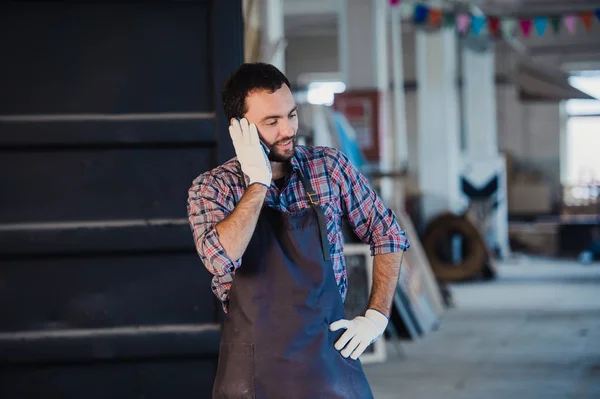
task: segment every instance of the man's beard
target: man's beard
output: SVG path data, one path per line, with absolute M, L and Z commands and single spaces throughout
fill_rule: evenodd
M 277 145 L 278 143 L 272 146 L 271 150 L 268 157 L 270 161 L 275 162 L 287 162 L 295 155 L 296 135 L 292 140 L 292 145 L 290 149 L 280 150 Z M 287 140 L 282 140 L 285 141 Z

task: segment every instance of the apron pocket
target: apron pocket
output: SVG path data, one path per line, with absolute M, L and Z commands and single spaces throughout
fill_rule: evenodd
M 255 399 L 254 376 L 254 345 L 246 343 L 221 343 L 219 355 L 218 367 L 213 390 L 213 399 Z

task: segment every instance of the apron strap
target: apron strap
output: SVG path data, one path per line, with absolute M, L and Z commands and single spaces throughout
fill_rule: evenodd
M 323 256 L 326 261 L 330 260 L 329 242 L 327 236 L 327 228 L 325 215 L 321 207 L 318 202 L 318 197 L 309 180 L 300 171 L 300 177 L 304 188 L 309 200 L 309 202 L 316 213 L 320 232 Z M 244 173 L 241 168 L 241 166 L 238 161 L 238 167 L 241 177 L 242 186 L 245 190 L 247 187 Z
M 322 249 L 323 256 L 326 261 L 330 260 L 330 256 L 329 245 L 327 235 L 327 227 L 326 222 L 325 215 L 321 207 L 318 202 L 318 197 L 311 184 L 309 180 L 304 175 L 301 171 L 300 176 L 306 193 L 308 197 L 309 201 L 317 216 L 321 239 Z

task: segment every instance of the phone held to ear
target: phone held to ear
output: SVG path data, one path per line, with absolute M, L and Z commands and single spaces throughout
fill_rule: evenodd
M 262 147 L 266 155 L 269 156 L 270 152 L 270 151 L 265 144 L 262 139 L 260 135 L 260 131 L 259 133 L 257 128 L 257 131 L 259 136 L 259 140 Z M 240 117 L 235 118 L 239 121 L 241 121 L 242 118 Z
M 269 156 L 270 152 L 270 151 L 261 139 L 260 142 L 260 143 L 267 156 Z

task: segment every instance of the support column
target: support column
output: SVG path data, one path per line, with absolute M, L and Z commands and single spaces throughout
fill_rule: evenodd
M 391 15 L 391 50 L 393 82 L 393 108 L 394 122 L 393 147 L 394 151 L 393 158 L 393 166 L 394 170 L 405 170 L 408 166 L 408 139 L 406 121 L 406 114 L 404 86 L 403 49 L 402 40 L 401 7 L 397 6 L 392 8 Z
M 465 46 L 462 50 L 462 68 L 463 84 L 462 91 L 463 95 L 464 125 L 466 152 L 473 156 L 479 157 L 484 159 L 498 155 L 497 132 L 497 112 L 495 91 L 495 55 L 492 49 L 482 52 L 477 52 Z
M 379 103 L 379 109 L 373 111 L 379 114 L 378 122 L 379 170 L 386 173 L 392 169 L 393 149 L 392 130 L 389 122 L 390 114 L 391 94 L 389 88 L 388 24 L 387 19 L 390 8 L 388 0 L 340 0 L 340 4 L 338 24 L 339 28 L 339 63 L 340 75 L 346 86 L 348 93 L 373 90 L 378 93 Z M 383 178 L 380 185 L 380 194 L 385 201 L 391 201 L 393 190 L 391 179 Z
M 286 48 L 284 25 L 284 17 L 283 0 L 261 0 L 261 27 L 262 31 L 261 38 L 261 61 L 272 64 L 285 73 L 285 46 Z
M 462 49 L 462 68 L 463 84 L 462 88 L 465 147 L 463 156 L 462 175 L 465 180 L 474 190 L 479 192 L 479 196 L 472 199 L 474 205 L 479 206 L 486 216 L 485 222 L 480 228 L 489 247 L 497 250 L 501 257 L 509 256 L 510 248 L 508 238 L 508 202 L 506 167 L 505 157 L 498 152 L 496 91 L 495 78 L 495 53 L 490 43 L 487 49 L 480 51 L 476 51 L 465 45 Z
M 419 185 L 422 193 L 422 222 L 427 223 L 434 217 L 444 212 L 460 212 L 464 206 L 461 196 L 459 175 L 460 171 L 459 98 L 457 83 L 457 40 L 455 32 L 449 28 L 443 28 L 438 31 L 429 33 L 421 31 L 416 32 L 416 52 L 417 60 L 419 167 L 418 174 Z
M 339 52 L 340 74 L 348 90 L 373 89 L 387 89 L 388 78 L 387 73 L 388 63 L 387 53 L 386 14 L 388 6 L 386 0 L 340 0 L 339 25 Z

